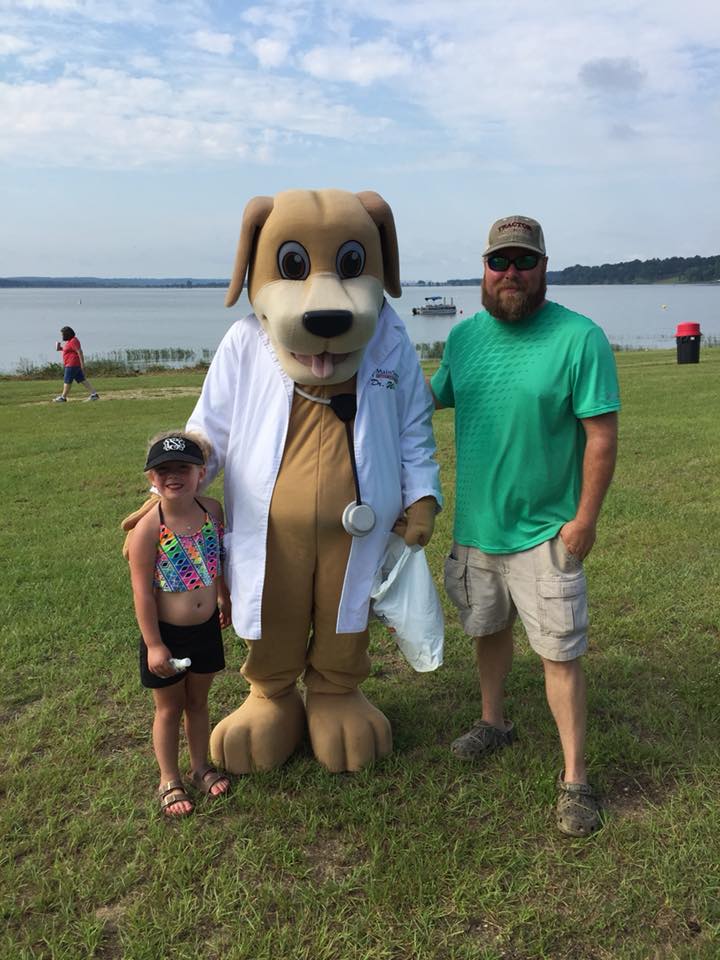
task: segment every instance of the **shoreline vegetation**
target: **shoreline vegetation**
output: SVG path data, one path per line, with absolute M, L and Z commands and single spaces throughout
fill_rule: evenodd
M 93 354 L 86 357 L 85 370 L 88 378 L 102 376 L 119 377 L 138 376 L 142 374 L 183 370 L 187 372 L 195 371 L 206 372 L 214 354 L 214 350 L 206 348 L 199 350 L 175 347 L 163 348 L 138 348 L 114 351 L 104 354 Z M 27 358 L 21 357 L 15 367 L 15 373 L 0 373 L 0 381 L 15 380 L 48 380 L 63 379 L 63 363 L 52 361 L 42 364 L 38 364 Z
M 574 265 L 558 271 L 547 271 L 548 285 L 605 285 L 695 283 L 720 283 L 720 255 L 706 257 L 675 257 L 662 259 L 638 260 L 595 266 Z M 227 287 L 228 279 L 178 278 L 124 278 L 20 276 L 0 278 L 0 288 L 170 288 L 185 289 Z M 476 278 L 404 282 L 402 287 L 451 286 L 481 286 L 481 277 Z
M 160 348 L 140 348 L 115 351 L 105 354 L 89 355 L 84 366 L 89 379 L 101 376 L 116 377 L 131 377 L 151 373 L 158 374 L 182 370 L 186 372 L 206 372 L 215 352 L 208 348 L 198 350 L 176 347 Z M 62 363 L 54 362 L 38 364 L 22 356 L 15 366 L 14 372 L 0 373 L 0 382 L 18 380 L 62 380 L 63 368 Z M 441 360 L 446 342 L 438 340 L 433 342 L 419 342 L 414 345 L 421 360 Z M 669 347 L 641 347 L 610 343 L 614 353 L 641 352 L 668 352 Z M 703 348 L 720 348 L 720 337 L 701 335 Z

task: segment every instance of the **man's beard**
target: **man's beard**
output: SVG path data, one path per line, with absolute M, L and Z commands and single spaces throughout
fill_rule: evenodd
M 542 304 L 545 299 L 547 288 L 545 277 L 543 277 L 540 287 L 534 292 L 521 295 L 521 291 L 513 289 L 514 296 L 508 301 L 501 302 L 501 290 L 496 294 L 492 294 L 487 290 L 484 277 L 482 284 L 482 303 L 484 307 L 493 317 L 502 322 L 513 323 L 523 320 L 533 314 Z

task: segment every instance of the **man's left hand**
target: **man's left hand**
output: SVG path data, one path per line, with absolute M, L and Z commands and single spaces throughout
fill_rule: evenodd
M 559 534 L 568 552 L 579 561 L 583 561 L 591 550 L 596 538 L 596 525 L 585 523 L 574 518 L 560 528 Z

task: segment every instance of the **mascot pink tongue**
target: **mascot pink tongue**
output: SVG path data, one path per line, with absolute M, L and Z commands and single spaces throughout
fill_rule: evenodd
M 242 673 L 251 688 L 242 705 L 218 724 L 211 737 L 211 756 L 226 769 L 237 774 L 279 766 L 299 746 L 307 730 L 315 757 L 330 771 L 358 770 L 392 751 L 389 720 L 358 689 L 370 672 L 367 623 L 371 588 L 393 528 L 400 521 L 408 544 L 428 542 L 441 498 L 431 425 L 432 401 L 405 326 L 383 297 L 401 295 L 396 234 L 390 207 L 378 194 L 295 190 L 251 200 L 246 208 L 226 305 L 237 302 L 247 274 L 249 299 L 255 312 L 232 325 L 217 350 L 189 424 L 209 437 L 215 453 L 208 466 L 208 483 L 223 468 L 226 515 L 226 577 L 231 590 L 234 629 L 249 645 Z M 345 509 L 359 505 L 374 514 L 374 526 L 345 530 L 342 520 Z M 351 462 L 356 452 L 356 478 Z
M 323 379 L 327 379 L 331 377 L 334 371 L 335 365 L 333 355 L 327 352 L 319 355 L 313 355 L 311 363 L 313 374 L 319 378 Z
M 347 358 L 347 354 L 332 354 L 326 351 L 320 354 L 292 354 L 302 364 L 311 368 L 312 375 L 320 380 L 328 380 L 333 374 L 336 363 L 341 362 Z

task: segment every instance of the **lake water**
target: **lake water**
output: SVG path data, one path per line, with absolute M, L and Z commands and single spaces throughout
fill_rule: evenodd
M 238 304 L 230 310 L 223 307 L 224 292 L 221 288 L 159 289 L 154 288 L 110 289 L 0 289 L 0 372 L 14 372 L 21 358 L 40 365 L 59 358 L 53 347 L 61 326 L 72 326 L 81 340 L 87 358 L 127 349 L 176 347 L 194 350 L 200 356 L 203 350 L 214 351 L 230 324 L 251 310 L 244 291 Z M 675 346 L 674 333 L 678 322 L 699 322 L 703 335 L 720 339 L 720 283 L 704 285 L 590 286 L 550 286 L 547 297 L 592 318 L 604 329 L 610 341 L 626 347 L 654 348 Z M 452 325 L 480 309 L 480 287 L 406 287 L 400 299 L 390 301 L 405 322 L 414 343 L 445 340 Z M 458 308 L 457 316 L 431 318 L 412 315 L 412 308 L 421 305 L 428 295 L 452 296 Z

